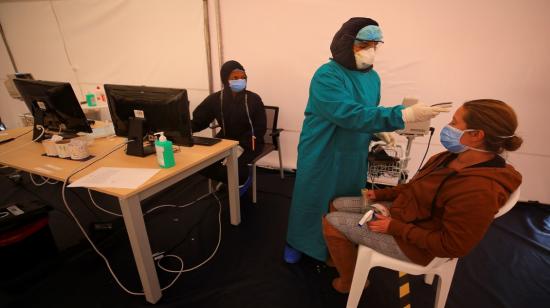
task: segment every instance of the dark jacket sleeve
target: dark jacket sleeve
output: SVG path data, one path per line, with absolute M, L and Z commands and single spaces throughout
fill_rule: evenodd
M 197 106 L 193 112 L 192 127 L 193 132 L 197 132 L 202 130 L 208 128 L 210 123 L 214 120 L 215 116 L 215 108 L 214 110 L 216 94 L 212 94 L 206 98 Z

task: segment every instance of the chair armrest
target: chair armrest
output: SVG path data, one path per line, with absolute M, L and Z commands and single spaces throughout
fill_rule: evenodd
M 269 135 L 271 136 L 278 137 L 280 135 L 280 131 L 281 132 L 285 129 L 276 129 L 272 131 Z
M 248 166 L 252 166 L 254 164 L 262 158 L 271 152 L 275 150 L 274 146 L 270 144 L 265 144 L 263 151 L 257 156 L 249 163 L 248 162 Z

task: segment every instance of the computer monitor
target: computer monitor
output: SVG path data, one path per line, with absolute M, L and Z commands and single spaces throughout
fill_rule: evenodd
M 154 148 L 152 134 L 163 131 L 167 139 L 178 145 L 187 146 L 193 146 L 188 96 L 185 89 L 122 85 L 105 84 L 104 87 L 108 102 L 108 106 L 117 136 L 128 137 L 127 139 L 137 141 L 128 143 L 127 155 L 144 156 L 154 153 Z
M 83 132 L 92 133 L 91 128 L 76 96 L 69 82 L 60 82 L 22 79 L 16 78 L 14 83 L 34 118 L 33 140 L 38 141 L 50 137 L 50 133 L 60 134 L 65 137 L 71 137 L 75 136 L 77 132 Z M 40 124 L 47 131 L 42 134 L 42 130 L 36 129 Z

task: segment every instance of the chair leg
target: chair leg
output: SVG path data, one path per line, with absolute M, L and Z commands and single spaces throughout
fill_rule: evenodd
M 214 191 L 213 182 L 211 179 L 208 179 L 208 189 L 209 193 L 212 193 Z
M 439 274 L 440 280 L 437 287 L 435 301 L 435 308 L 444 308 L 446 303 L 446 302 L 453 278 L 457 260 L 455 259 L 448 262 L 450 263 L 442 269 Z
M 278 151 L 277 149 L 279 159 L 280 169 L 280 175 L 281 179 L 284 179 L 284 174 L 282 160 L 282 156 L 280 144 L 279 140 L 277 138 L 277 143 Z
M 358 254 L 351 287 L 347 302 L 346 308 L 356 308 L 359 302 L 366 283 L 371 268 L 372 250 L 366 250 L 359 247 Z
M 256 171 L 256 163 L 252 164 L 252 202 L 255 204 L 257 200 L 257 194 Z

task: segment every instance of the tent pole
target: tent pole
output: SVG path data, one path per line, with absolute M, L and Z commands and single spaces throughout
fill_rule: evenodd
M 208 75 L 208 86 L 209 94 L 213 93 L 213 75 L 212 70 L 211 49 L 210 30 L 209 23 L 209 19 L 208 0 L 203 0 L 203 4 L 204 26 L 204 32 L 206 55 Z
M 18 73 L 18 69 L 17 67 L 10 48 L 6 37 L 1 23 L 0 21 L 0 32 L 6 48 L 12 65 L 15 73 Z

